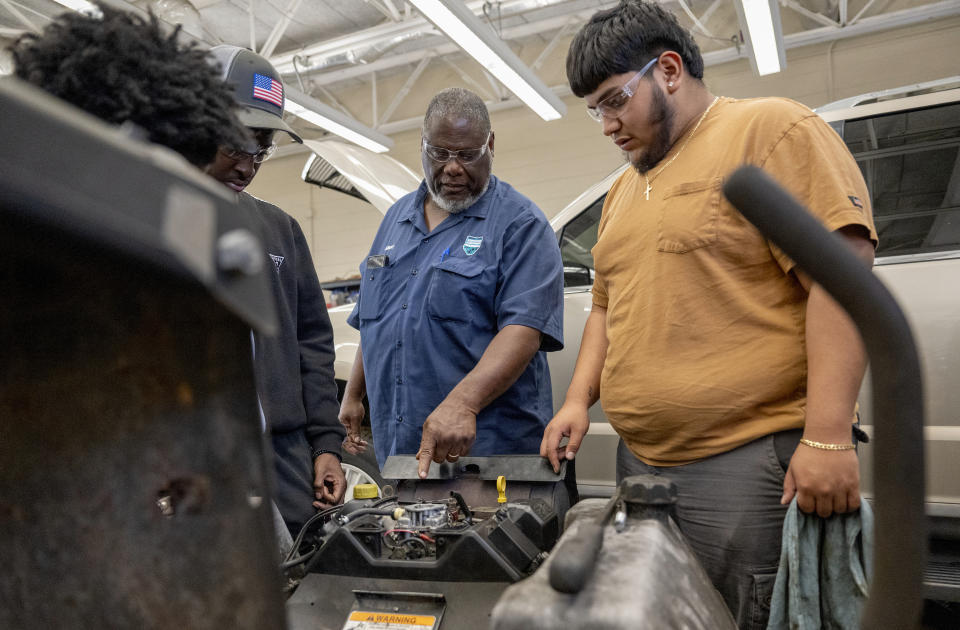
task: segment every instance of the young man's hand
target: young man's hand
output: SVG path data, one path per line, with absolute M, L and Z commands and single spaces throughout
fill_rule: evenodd
M 343 470 L 340 464 L 340 460 L 332 453 L 322 453 L 314 460 L 314 468 L 315 476 L 314 480 L 315 500 L 312 505 L 318 509 L 323 509 L 337 505 L 341 503 L 346 489 L 346 482 Z
M 788 504 L 796 495 L 798 507 L 805 513 L 815 513 L 824 518 L 836 513 L 844 513 L 857 510 L 860 506 L 859 481 L 859 463 L 855 450 L 834 451 L 818 449 L 799 444 L 792 458 L 784 480 L 784 492 L 780 504 Z
M 564 404 L 545 429 L 540 449 L 540 455 L 549 459 L 551 465 L 555 473 L 559 473 L 560 459 L 573 460 L 585 435 L 588 431 L 590 422 L 587 408 L 571 404 Z M 560 443 L 563 437 L 570 438 L 565 446 L 561 446 Z

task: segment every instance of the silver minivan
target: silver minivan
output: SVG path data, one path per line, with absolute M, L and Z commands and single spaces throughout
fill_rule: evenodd
M 880 243 L 874 271 L 896 297 L 907 314 L 921 354 L 926 404 L 927 512 L 930 517 L 933 551 L 927 578 L 929 598 L 960 601 L 960 87 L 960 85 L 960 77 L 859 96 L 822 107 L 816 110 L 842 137 L 862 170 L 870 191 Z M 603 203 L 610 186 L 628 166 L 624 165 L 572 201 L 550 221 L 558 235 L 564 267 L 565 293 L 564 350 L 549 355 L 555 409 L 560 406 L 573 372 L 585 320 L 591 309 L 592 255 Z M 598 403 L 591 410 L 591 428 L 576 459 L 579 489 L 584 496 L 608 496 L 614 489 L 616 436 Z M 315 153 L 304 169 L 304 179 L 319 184 L 334 171 L 354 181 L 357 162 L 365 163 L 366 177 L 374 177 L 378 161 L 400 165 L 388 157 L 372 155 L 336 142 L 308 143 Z M 337 351 L 336 378 L 347 380 L 359 335 L 344 322 L 353 306 L 331 308 Z M 419 185 L 419 177 L 404 167 L 403 177 L 394 177 L 389 188 L 396 198 Z M 861 422 L 868 435 L 872 429 L 869 373 L 859 396 Z M 871 495 L 871 451 L 868 443 L 861 448 L 863 493 Z M 391 196 L 367 197 L 384 212 Z M 374 184 L 357 180 L 354 192 Z

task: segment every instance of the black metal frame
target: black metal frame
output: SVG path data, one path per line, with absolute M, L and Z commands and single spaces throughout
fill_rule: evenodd
M 875 493 L 876 535 L 874 573 L 869 600 L 862 618 L 862 628 L 917 628 L 922 604 L 922 580 L 927 552 L 927 524 L 924 512 L 925 481 L 922 384 L 919 361 L 912 334 L 901 309 L 887 289 L 837 235 L 829 233 L 811 214 L 759 168 L 748 166 L 738 169 L 723 186 L 726 197 L 769 239 L 779 247 L 848 312 L 860 331 L 871 363 L 875 436 L 873 473 Z

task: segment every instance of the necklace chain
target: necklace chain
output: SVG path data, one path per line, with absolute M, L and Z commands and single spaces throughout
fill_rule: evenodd
M 680 148 L 652 177 L 648 177 L 644 172 L 645 186 L 645 199 L 649 201 L 649 196 L 652 189 L 651 182 L 657 178 L 682 152 L 693 137 L 701 124 L 713 107 L 719 101 L 719 96 L 716 96 L 701 116 L 691 132 Z

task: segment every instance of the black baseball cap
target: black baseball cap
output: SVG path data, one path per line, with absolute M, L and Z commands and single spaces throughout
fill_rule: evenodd
M 266 59 L 247 49 L 230 45 L 218 45 L 209 51 L 210 57 L 221 65 L 223 81 L 233 88 L 235 99 L 239 107 L 237 112 L 239 120 L 248 127 L 274 129 L 286 132 L 298 143 L 302 143 L 302 139 L 282 118 L 284 107 L 284 89 L 282 81 L 275 69 Z

